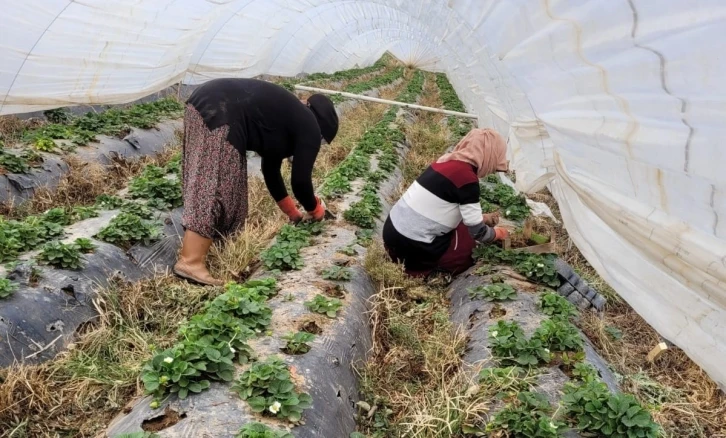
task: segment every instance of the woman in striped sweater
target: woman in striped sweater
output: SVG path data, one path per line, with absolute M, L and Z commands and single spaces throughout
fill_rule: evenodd
M 505 239 L 509 234 L 505 228 L 494 227 L 498 222 L 498 215 L 484 215 L 479 202 L 479 179 L 498 171 L 507 171 L 506 142 L 496 131 L 489 129 L 473 129 L 456 146 L 452 152 L 441 157 L 424 171 L 393 207 L 384 225 L 383 238 L 385 246 L 392 259 L 403 263 L 409 275 L 423 277 L 436 270 L 443 270 L 455 275 L 464 271 L 473 265 L 472 252 L 477 243 L 486 244 Z

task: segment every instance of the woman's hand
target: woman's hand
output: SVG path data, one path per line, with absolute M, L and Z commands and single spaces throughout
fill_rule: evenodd
M 499 222 L 500 216 L 499 212 L 495 212 L 490 214 L 486 214 L 486 213 L 482 215 L 482 219 L 485 225 L 492 227 L 496 226 Z

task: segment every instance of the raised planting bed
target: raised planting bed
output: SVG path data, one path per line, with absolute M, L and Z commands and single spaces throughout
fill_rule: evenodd
M 173 387 L 175 378 L 151 370 L 164 370 L 164 362 L 197 360 L 185 353 L 184 341 L 173 351 L 162 352 L 150 362 L 141 378 L 150 395 L 134 403 L 108 427 L 106 435 L 111 437 L 153 429 L 152 424 L 165 426 L 153 428 L 161 437 L 188 436 L 236 436 L 242 428 L 261 421 L 278 430 L 291 429 L 292 435 L 302 437 L 347 437 L 355 428 L 355 415 L 358 398 L 358 383 L 354 368 L 363 364 L 371 345 L 371 334 L 366 313 L 369 309 L 368 299 L 375 290 L 361 263 L 367 250 L 362 245 L 369 234 L 343 223 L 339 216 L 338 221 L 303 227 L 284 226 L 270 247 L 260 255 L 265 268 L 253 276 L 253 281 L 275 277 L 275 290 L 261 295 L 249 291 L 255 285 L 228 285 L 226 293 L 241 301 L 257 303 L 227 309 L 242 317 L 235 309 L 247 308 L 256 315 L 253 327 L 242 321 L 252 332 L 244 336 L 245 345 L 237 343 L 232 354 L 221 347 L 220 355 L 231 354 L 233 366 L 229 374 L 212 376 L 206 371 L 185 381 L 183 385 L 198 384 L 188 391 Z M 395 187 L 381 185 L 376 195 L 381 203 L 386 204 Z M 257 383 L 259 376 L 269 372 L 279 377 L 280 382 L 270 385 Z M 340 193 L 329 207 L 335 211 L 353 195 Z M 230 297 L 225 297 L 208 307 L 208 312 L 216 312 Z M 357 153 L 357 147 L 333 173 L 347 166 Z M 408 148 L 400 143 L 393 150 L 403 152 Z M 400 126 L 395 117 L 386 123 Z M 197 339 L 187 329 L 186 339 Z M 301 331 L 315 335 L 312 341 Z M 360 144 L 367 143 L 365 135 Z
M 604 361 L 597 354 L 590 343 L 574 324 L 579 314 L 576 307 L 540 282 L 525 281 L 502 270 L 491 272 L 478 265 L 455 280 L 450 287 L 451 319 L 469 337 L 464 362 L 470 366 L 477 393 L 491 396 L 487 409 L 490 413 L 487 418 L 470 418 L 465 428 L 475 436 L 535 436 L 539 437 L 616 436 L 655 437 L 658 429 L 649 412 L 631 396 L 619 393 L 615 378 Z

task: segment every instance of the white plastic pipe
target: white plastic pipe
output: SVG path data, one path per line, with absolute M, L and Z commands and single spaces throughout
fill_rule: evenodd
M 303 91 L 307 91 L 324 94 L 336 95 L 340 95 L 344 97 L 349 98 L 378 103 L 393 105 L 448 115 L 474 119 L 478 119 L 478 115 L 429 107 L 390 100 L 383 99 L 367 96 L 338 91 L 305 86 L 301 85 L 295 85 L 295 89 Z

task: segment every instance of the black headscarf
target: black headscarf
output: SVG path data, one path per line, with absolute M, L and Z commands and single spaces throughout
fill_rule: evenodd
M 320 94 L 314 94 L 307 99 L 310 108 L 314 114 L 317 120 L 323 137 L 329 145 L 332 142 L 338 131 L 339 120 L 333 103 L 327 96 Z

